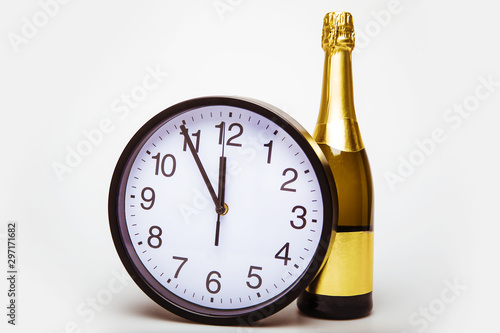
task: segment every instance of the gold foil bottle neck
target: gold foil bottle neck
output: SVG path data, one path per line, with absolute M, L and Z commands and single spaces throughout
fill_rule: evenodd
M 351 14 L 347 12 L 332 12 L 327 14 L 324 19 L 322 39 L 322 48 L 326 51 L 336 46 L 344 46 L 348 47 L 352 50 L 354 47 L 355 41 L 355 37 L 353 19 Z
M 354 105 L 351 58 L 352 50 L 354 46 L 354 28 L 352 14 L 345 12 L 330 12 L 325 17 L 323 27 L 322 45 L 325 52 L 325 61 L 322 94 L 320 110 L 313 137 L 319 144 L 326 144 L 333 148 L 343 151 L 354 152 L 362 150 L 364 146 L 356 118 Z

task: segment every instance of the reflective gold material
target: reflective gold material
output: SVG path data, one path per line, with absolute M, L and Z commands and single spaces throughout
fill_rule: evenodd
M 368 231 L 366 232 L 338 232 L 335 239 L 330 257 L 320 274 L 306 290 L 310 293 L 321 295 L 334 296 L 352 296 L 365 294 L 371 292 L 373 287 L 373 232 Z
M 346 12 L 331 12 L 326 15 L 324 19 L 322 39 L 322 45 L 324 50 L 327 51 L 329 48 L 340 45 L 345 45 L 351 48 L 354 48 L 354 44 L 355 38 L 353 20 L 351 14 Z
M 320 110 L 313 137 L 319 144 L 328 143 L 334 148 L 344 151 L 355 152 L 365 148 L 363 143 L 355 114 L 352 79 L 351 54 L 354 47 L 354 30 L 352 17 L 349 13 L 339 12 L 334 12 L 326 15 L 323 28 L 322 46 L 325 52 L 324 74 Z
M 325 54 L 324 71 L 321 102 L 318 118 L 313 137 L 323 151 L 332 171 L 335 181 L 338 197 L 338 228 L 332 251 L 325 265 L 315 279 L 297 301 L 297 305 L 302 312 L 315 317 L 333 319 L 353 319 L 368 315 L 373 307 L 372 295 L 373 267 L 373 188 L 370 167 L 356 118 L 354 105 L 351 54 L 354 47 L 354 32 L 352 16 L 348 13 L 334 12 L 326 15 L 324 22 L 322 44 Z

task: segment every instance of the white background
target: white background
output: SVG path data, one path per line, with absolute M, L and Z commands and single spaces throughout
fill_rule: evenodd
M 1 330 L 28 332 L 167 332 L 229 332 L 278 331 L 297 332 L 457 332 L 484 331 L 495 325 L 499 308 L 498 264 L 500 221 L 497 214 L 499 181 L 497 152 L 500 97 L 500 60 L 498 4 L 492 1 L 432 1 L 428 0 L 324 1 L 207 0 L 189 1 L 70 1 L 64 4 L 47 0 L 3 1 L 0 7 L 0 79 L 1 141 L 0 185 L 1 265 L 6 272 L 5 229 L 8 221 L 18 221 L 18 326 L 12 327 L 6 323 L 7 285 L 2 272 L 0 286 Z M 148 298 L 127 278 L 119 278 L 124 271 L 112 244 L 107 221 L 107 197 L 110 178 L 123 147 L 142 124 L 168 106 L 193 97 L 217 94 L 246 96 L 260 99 L 287 111 L 312 132 L 319 105 L 323 60 L 320 38 L 323 15 L 332 10 L 347 10 L 353 14 L 358 40 L 353 58 L 357 117 L 371 163 L 376 194 L 375 217 L 376 243 L 375 247 L 374 310 L 370 317 L 353 321 L 325 321 L 302 316 L 294 304 L 252 328 L 216 327 L 193 324 L 169 314 Z M 112 124 L 102 138 L 58 180 L 53 163 L 66 164 L 68 152 L 86 144 L 85 133 L 96 129 L 102 121 Z M 158 84 L 126 111 L 122 97 L 138 91 L 149 70 L 159 70 Z M 439 143 L 428 143 L 435 131 L 441 133 Z M 389 173 L 400 176 L 397 183 L 387 181 Z M 466 111 L 460 119 L 454 112 L 459 107 Z M 480 79 L 493 82 L 487 88 Z

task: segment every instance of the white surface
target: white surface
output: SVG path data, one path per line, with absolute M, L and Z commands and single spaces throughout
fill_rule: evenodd
M 0 9 L 2 118 L 0 131 L 2 157 L 0 169 L 1 233 L 9 220 L 19 222 L 18 327 L 8 326 L 2 310 L 1 331 L 57 332 L 72 331 L 86 332 L 225 331 L 230 332 L 277 331 L 298 332 L 458 332 L 481 331 L 494 326 L 499 307 L 497 256 L 499 252 L 499 219 L 496 209 L 499 185 L 497 151 L 500 96 L 500 60 L 498 5 L 491 1 L 313 1 L 213 0 L 197 1 L 73 1 L 50 9 L 52 17 L 43 14 L 39 1 L 3 2 Z M 320 42 L 323 14 L 333 10 L 347 10 L 353 13 L 358 36 L 357 49 L 353 59 L 357 115 L 372 167 L 376 196 L 375 217 L 376 235 L 373 315 L 356 321 L 323 321 L 300 316 L 294 304 L 254 328 L 221 328 L 188 323 L 164 311 L 146 297 L 128 278 L 121 277 L 123 270 L 113 246 L 107 223 L 107 197 L 110 178 L 120 152 L 136 130 L 156 113 L 177 102 L 194 97 L 215 94 L 241 95 L 260 99 L 287 111 L 311 131 L 314 126 L 319 104 L 323 58 Z M 64 163 L 69 150 L 84 146 L 84 132 L 100 127 L 108 131 L 93 149 L 58 180 L 52 166 L 54 162 Z M 397 173 L 399 167 L 404 176 L 392 189 L 386 178 L 388 172 Z M 29 36 L 17 48 L 8 40 L 24 33 Z M 7 304 L 6 280 L 2 277 L 0 304 Z M 402 159 L 412 159 L 420 164 L 411 170 L 400 165 Z M 226 3 L 231 9 L 219 15 L 213 3 Z M 126 103 L 124 95 L 136 92 L 142 101 Z M 34 16 L 41 27 L 36 30 L 23 28 Z M 416 141 L 427 142 L 427 154 L 419 153 Z M 6 241 L 2 238 L 1 266 L 5 267 Z M 452 108 L 472 109 L 459 118 Z M 492 80 L 496 84 L 485 86 L 481 78 Z M 156 82 L 146 78 L 156 71 Z M 147 79 L 149 90 L 141 89 Z M 450 288 L 455 283 L 466 289 Z M 432 136 L 439 143 L 428 144 Z

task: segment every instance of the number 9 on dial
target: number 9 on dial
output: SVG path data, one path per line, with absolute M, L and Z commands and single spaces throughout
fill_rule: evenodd
M 174 105 L 155 116 L 136 133 L 123 151 L 113 174 L 109 196 L 109 220 L 115 247 L 127 271 L 142 290 L 161 306 L 182 317 L 202 323 L 226 325 L 249 325 L 282 309 L 296 298 L 314 278 L 325 260 L 337 223 L 337 198 L 334 181 L 328 164 L 319 147 L 300 125 L 281 111 L 264 103 L 250 99 L 227 97 L 204 97 L 190 100 Z

